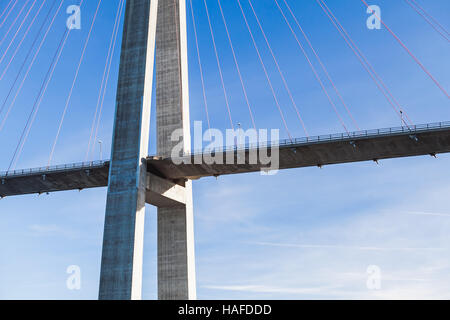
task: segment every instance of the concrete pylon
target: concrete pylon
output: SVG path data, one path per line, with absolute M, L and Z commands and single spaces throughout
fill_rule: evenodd
M 183 150 L 190 151 L 190 131 L 187 56 L 186 11 L 185 0 L 127 0 L 124 25 L 111 159 L 105 221 L 100 283 L 99 299 L 141 299 L 145 202 L 158 206 L 158 299 L 196 299 L 194 248 L 192 185 L 191 181 L 169 181 L 148 173 L 145 160 L 148 155 L 149 131 L 153 68 L 156 63 L 157 152 L 159 156 L 170 156 L 172 148 L 180 142 L 171 140 L 172 133 L 178 130 L 183 140 Z
M 190 130 L 188 76 L 186 18 L 186 0 L 160 0 L 158 7 L 158 18 L 156 40 L 156 98 L 157 120 L 157 156 L 170 157 L 173 148 L 181 141 L 172 141 L 171 135 L 178 130 L 183 139 L 183 151 L 190 152 L 191 147 Z M 185 193 L 185 204 L 177 207 L 158 207 L 158 298 L 162 300 L 181 300 L 196 299 L 193 215 L 192 192 L 192 181 L 180 181 Z
M 124 24 L 116 104 L 115 118 L 106 209 L 99 293 L 99 299 L 119 299 L 123 300 L 136 299 L 141 299 L 144 225 L 147 179 L 146 158 L 148 154 L 149 131 L 156 30 L 158 0 L 127 0 Z

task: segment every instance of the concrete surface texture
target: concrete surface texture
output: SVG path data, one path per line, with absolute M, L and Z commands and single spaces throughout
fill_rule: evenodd
M 163 156 L 169 156 L 172 149 L 178 141 L 172 141 L 171 137 L 173 132 L 181 129 L 183 134 L 184 150 L 189 152 L 191 143 L 190 136 L 189 101 L 186 20 L 186 12 L 185 1 L 170 0 L 168 1 L 159 1 L 156 43 L 156 101 L 157 123 L 157 153 Z M 184 187 L 184 203 L 177 207 L 158 207 L 158 298 L 166 300 L 183 300 L 196 298 L 193 216 L 192 189 L 192 182 L 183 180 L 179 183 Z
M 116 103 L 116 107 L 106 209 L 100 280 L 99 299 L 119 299 L 124 300 L 141 298 L 144 228 L 147 173 L 145 158 L 148 153 L 150 110 L 150 104 L 153 76 L 155 34 L 156 30 L 156 16 L 157 0 L 127 0 L 126 6 Z

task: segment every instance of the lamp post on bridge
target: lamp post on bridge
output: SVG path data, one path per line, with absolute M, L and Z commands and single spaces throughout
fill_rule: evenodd
M 99 146 L 100 157 L 100 161 L 101 161 L 103 160 L 102 155 L 102 145 L 103 141 L 102 140 L 98 140 Z

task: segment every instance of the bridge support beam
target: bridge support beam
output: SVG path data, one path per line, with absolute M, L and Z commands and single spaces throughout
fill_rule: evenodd
M 168 208 L 175 207 L 183 207 L 186 203 L 186 195 L 185 188 L 179 184 L 173 182 L 162 178 L 148 172 L 147 183 L 146 203 L 159 207 L 164 207 Z
M 136 299 L 141 299 L 144 227 L 147 174 L 145 158 L 148 154 L 151 97 L 153 74 L 158 0 L 126 0 L 126 7 L 116 104 L 115 118 L 106 210 L 100 280 L 99 299 L 119 299 L 123 300 Z
M 190 151 L 190 133 L 189 110 L 188 78 L 186 20 L 186 9 L 184 0 L 168 0 L 159 2 L 156 42 L 156 87 L 157 123 L 157 154 L 163 157 L 170 156 L 173 148 L 180 141 L 172 141 L 171 136 L 174 131 L 181 129 L 182 133 L 184 150 Z M 192 191 L 192 182 L 187 180 L 184 184 L 184 193 L 185 204 L 180 207 L 158 207 L 158 298 L 164 300 L 184 300 L 196 298 L 193 218 Z

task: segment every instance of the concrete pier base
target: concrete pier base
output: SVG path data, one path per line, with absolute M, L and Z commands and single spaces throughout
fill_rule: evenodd
M 184 208 L 158 208 L 158 299 L 163 300 L 191 300 L 196 299 L 195 272 L 194 249 L 194 241 L 192 195 Z M 186 188 L 186 193 L 191 193 L 190 181 Z

